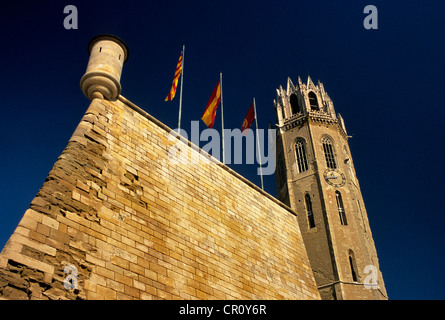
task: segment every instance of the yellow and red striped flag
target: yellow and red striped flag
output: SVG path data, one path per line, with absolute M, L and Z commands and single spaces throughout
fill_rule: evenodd
M 171 89 L 166 98 L 165 101 L 170 101 L 175 97 L 175 93 L 176 93 L 179 76 L 181 75 L 182 70 L 183 52 L 181 52 L 178 63 L 176 69 L 172 85 Z
M 204 113 L 201 118 L 206 125 L 210 128 L 212 128 L 214 123 L 217 107 L 220 104 L 221 100 L 221 92 L 220 79 L 214 89 L 205 109 Z

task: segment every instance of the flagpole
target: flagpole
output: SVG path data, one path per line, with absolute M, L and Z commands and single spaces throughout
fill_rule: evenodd
M 225 160 L 224 143 L 224 127 L 223 108 L 223 95 L 222 76 L 222 71 L 220 74 L 220 86 L 221 102 L 220 100 L 221 108 L 221 116 L 222 134 L 222 154 L 223 164 L 225 164 Z
M 181 81 L 180 92 L 179 103 L 179 107 L 178 126 L 178 135 L 180 135 L 181 118 L 182 104 L 182 96 L 183 80 L 184 54 L 185 49 L 185 45 L 183 45 L 182 53 L 181 72 Z
M 253 97 L 253 101 L 255 117 L 256 128 L 257 144 L 259 159 L 260 174 L 261 182 L 261 187 L 263 191 L 264 189 L 263 179 L 262 168 L 262 163 L 260 145 L 259 141 L 258 128 L 257 115 L 256 108 L 255 97 Z

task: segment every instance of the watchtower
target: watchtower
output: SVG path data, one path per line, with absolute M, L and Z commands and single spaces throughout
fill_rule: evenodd
M 82 91 L 88 99 L 92 100 L 95 98 L 111 100 L 117 99 L 121 92 L 121 87 L 120 80 L 124 62 L 128 59 L 129 53 L 128 47 L 122 40 L 115 36 L 111 35 L 99 35 L 90 40 L 88 47 L 90 56 L 86 72 L 81 79 L 80 84 Z

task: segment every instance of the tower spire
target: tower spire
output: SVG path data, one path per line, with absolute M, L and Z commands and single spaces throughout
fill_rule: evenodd
M 307 84 L 308 88 L 312 88 L 315 87 L 315 86 L 309 74 L 308 77 Z
M 290 77 L 288 77 L 287 84 L 287 92 L 285 92 L 289 95 L 290 95 L 292 91 L 293 92 L 295 91 L 295 87 Z

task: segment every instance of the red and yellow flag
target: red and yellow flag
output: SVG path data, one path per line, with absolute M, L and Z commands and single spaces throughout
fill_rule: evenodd
M 243 132 L 243 134 L 247 134 L 248 131 L 244 132 L 245 130 L 250 128 L 252 124 L 255 119 L 255 114 L 254 107 L 253 103 L 252 103 L 246 115 L 241 128 L 241 132 Z
M 171 89 L 166 98 L 165 101 L 171 101 L 175 96 L 176 91 L 179 77 L 180 76 L 182 71 L 182 67 L 183 53 L 181 52 L 178 63 L 176 69 L 174 77 L 173 82 Z
M 221 92 L 220 79 L 214 89 L 205 109 L 204 113 L 201 118 L 206 125 L 210 128 L 212 128 L 214 123 L 217 107 L 220 104 L 221 100 Z

